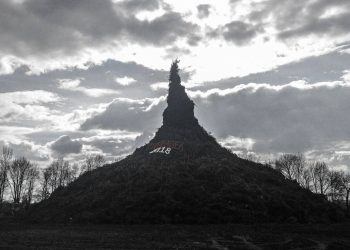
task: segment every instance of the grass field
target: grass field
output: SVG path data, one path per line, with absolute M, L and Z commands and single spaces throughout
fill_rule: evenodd
M 316 225 L 285 224 L 281 225 L 194 225 L 119 225 L 25 225 L 0 223 L 0 249 L 255 249 L 269 249 L 273 250 L 284 249 L 325 249 L 329 250 L 350 249 L 350 224 Z

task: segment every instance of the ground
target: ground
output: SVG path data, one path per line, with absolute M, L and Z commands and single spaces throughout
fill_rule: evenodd
M 273 250 L 284 249 L 288 250 L 295 249 L 325 249 L 329 250 L 350 249 L 350 223 L 326 225 L 275 224 L 253 225 L 25 225 L 0 223 L 0 249 L 125 249 L 240 249 L 269 249 Z

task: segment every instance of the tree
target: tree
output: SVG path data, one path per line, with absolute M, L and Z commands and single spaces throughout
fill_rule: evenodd
M 330 185 L 329 173 L 329 169 L 326 163 L 324 162 L 316 162 L 315 168 L 315 172 L 319 187 L 320 192 L 323 196 L 325 194 L 328 189 Z
M 305 167 L 305 157 L 301 154 L 283 154 L 280 158 L 276 160 L 275 165 L 277 170 L 281 172 L 286 178 L 292 180 L 296 180 L 300 185 L 301 183 L 303 174 Z
M 79 172 L 79 165 L 75 163 L 69 168 L 69 170 L 67 178 L 67 184 L 68 184 L 76 180 L 77 177 Z
M 329 189 L 331 180 L 330 179 L 330 172 L 328 167 L 326 163 L 324 162 L 316 162 L 312 163 L 310 167 L 309 167 L 311 179 L 311 183 L 315 193 L 326 194 L 327 190 Z
M 59 187 L 62 187 L 66 185 L 69 174 L 69 162 L 64 160 L 63 158 L 57 158 L 59 159 L 53 161 L 49 166 L 46 174 L 49 175 L 49 181 L 48 183 L 50 187 L 50 193 L 51 193 Z
M 328 196 L 332 202 L 334 202 L 342 200 L 344 192 L 344 184 L 343 186 L 344 175 L 345 175 L 343 171 L 336 171 L 332 170 L 334 171 L 329 171 L 328 176 L 329 174 L 329 189 Z
M 345 196 L 346 206 L 346 212 L 349 217 L 349 203 L 350 187 L 350 175 L 348 172 L 347 174 L 343 174 L 342 179 L 342 183 L 345 193 L 344 191 Z
M 105 163 L 106 161 L 103 155 L 98 154 L 94 156 L 90 155 L 86 157 L 85 162 L 82 167 L 82 173 L 89 172 L 97 168 L 102 167 Z
M 40 193 L 41 200 L 44 200 L 48 198 L 50 194 L 49 187 L 51 176 L 51 169 L 49 168 L 43 168 L 41 172 L 42 177 L 41 190 L 41 195 Z
M 71 167 L 68 161 L 65 161 L 62 157 L 50 163 L 50 165 L 42 170 L 41 173 L 42 178 L 41 185 L 41 190 L 40 194 L 41 200 L 47 199 L 57 188 L 66 186 L 77 178 L 78 171 L 79 168 L 77 164 L 75 164 Z
M 318 193 L 318 181 L 316 167 L 316 162 L 312 162 L 314 163 L 311 163 L 309 167 L 310 179 L 312 188 L 315 193 Z
M 58 185 L 58 163 L 59 165 L 58 161 L 55 161 L 51 163 L 48 168 L 49 176 L 50 176 L 49 181 L 50 193 L 57 189 Z
M 27 176 L 27 185 L 26 200 L 29 205 L 32 201 L 35 184 L 39 177 L 39 171 L 37 166 L 36 165 L 32 165 L 29 170 Z
M 311 190 L 311 172 L 309 168 L 305 168 L 303 171 L 301 178 L 301 182 L 300 185 L 306 189 Z
M 9 168 L 9 180 L 8 180 L 11 191 L 11 193 L 13 200 L 15 204 L 19 204 L 21 200 L 23 193 L 23 191 L 24 183 L 28 175 L 29 169 L 31 168 L 31 164 L 26 158 L 22 157 L 18 159 L 15 159 L 12 163 Z
M 58 187 L 62 187 L 66 185 L 67 185 L 68 181 L 69 173 L 70 169 L 69 168 L 69 162 L 64 160 L 63 158 L 59 158 L 57 161 L 58 180 Z
M 0 161 L 0 203 L 2 203 L 5 190 L 7 183 L 8 173 L 9 167 L 10 169 L 11 162 L 13 155 L 13 150 L 10 148 L 6 146 L 3 146 Z

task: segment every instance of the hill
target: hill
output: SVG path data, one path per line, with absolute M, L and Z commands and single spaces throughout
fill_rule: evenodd
M 167 100 L 168 105 L 163 114 L 163 124 L 149 143 L 139 148 L 125 159 L 84 174 L 68 186 L 55 191 L 50 198 L 34 206 L 29 212 L 29 218 L 36 221 L 55 222 L 132 223 L 218 223 L 241 222 L 245 223 L 294 221 L 305 222 L 320 222 L 338 219 L 337 209 L 322 196 L 314 194 L 302 188 L 295 182 L 285 179 L 284 176 L 269 166 L 242 159 L 219 145 L 199 124 L 194 115 L 194 102 L 187 96 L 178 73 L 178 64 L 176 60 L 171 67 L 169 79 L 169 92 Z

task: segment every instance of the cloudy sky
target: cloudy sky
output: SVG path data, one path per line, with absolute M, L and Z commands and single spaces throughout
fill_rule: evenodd
M 168 71 L 172 60 L 179 57 L 183 83 L 196 104 L 196 114 L 202 125 L 223 144 L 239 154 L 253 153 L 263 160 L 272 159 L 281 153 L 304 152 L 310 160 L 324 160 L 337 169 L 350 169 L 350 31 L 350 0 L 220 0 L 214 1 L 182 0 L 0 0 L 0 145 L 10 145 L 18 156 L 23 155 L 43 166 L 59 155 L 73 161 L 80 161 L 85 155 L 101 153 L 111 160 L 127 154 L 147 141 L 161 124 L 161 115 L 165 105 Z

